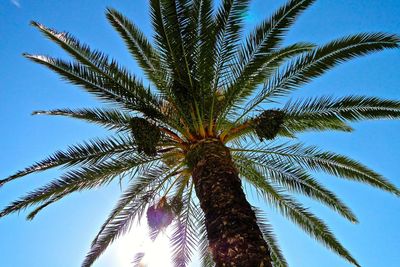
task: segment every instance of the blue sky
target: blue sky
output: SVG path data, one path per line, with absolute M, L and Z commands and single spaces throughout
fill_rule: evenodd
M 5 177 L 57 150 L 90 138 L 108 134 L 95 126 L 63 118 L 30 116 L 33 110 L 69 107 L 88 107 L 101 105 L 96 100 L 79 89 L 64 82 L 48 70 L 29 62 L 20 55 L 24 52 L 39 53 L 63 57 L 67 56 L 28 24 L 30 20 L 36 20 L 50 27 L 71 32 L 81 40 L 111 55 L 134 72 L 142 75 L 128 53 L 119 37 L 105 19 L 104 12 L 107 6 L 114 7 L 129 17 L 150 37 L 151 30 L 146 1 L 71 0 L 67 1 L 2 0 L 0 7 L 0 57 L 2 61 L 0 69 L 0 117 L 1 127 L 0 150 L 0 177 Z M 33 222 L 25 221 L 24 213 L 16 214 L 0 220 L 0 267 L 64 267 L 79 266 L 95 234 L 118 198 L 120 191 L 119 184 L 112 184 L 106 188 L 72 195 L 42 212 Z M 306 205 L 327 221 L 333 231 L 364 267 L 396 267 L 400 261 L 400 232 L 397 225 L 400 218 L 400 202 L 398 198 L 370 187 L 318 174 L 318 179 L 337 193 L 353 210 L 358 216 L 360 222 L 357 226 L 349 223 L 324 207 L 306 200 Z M 382 31 L 400 34 L 400 0 L 338 0 L 334 1 L 320 0 L 301 17 L 288 35 L 287 43 L 298 41 L 310 41 L 320 44 L 347 34 L 369 31 Z M 350 94 L 377 96 L 385 98 L 400 99 L 400 51 L 391 50 L 372 55 L 343 64 L 300 90 L 294 96 L 332 95 L 339 96 Z M 369 121 L 352 125 L 356 130 L 353 134 L 337 133 L 314 133 L 301 136 L 304 142 L 348 155 L 366 164 L 400 186 L 398 164 L 400 157 L 400 121 Z M 308 237 L 295 226 L 260 203 L 265 207 L 290 266 L 297 267 L 345 267 L 350 265 Z M 57 176 L 60 172 L 55 170 L 24 178 L 0 188 L 0 203 L 1 207 L 25 193 Z M 282 4 L 283 0 L 253 0 L 247 19 L 247 31 Z M 113 246 L 94 266 L 99 267 L 113 266 L 120 267 L 122 257 L 126 258 L 131 246 L 134 255 L 134 246 L 125 241 L 122 245 Z M 136 229 L 134 237 L 138 238 L 140 230 Z

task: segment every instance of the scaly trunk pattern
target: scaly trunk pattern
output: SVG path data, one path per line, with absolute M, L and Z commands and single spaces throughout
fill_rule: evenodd
M 223 266 L 252 267 L 272 267 L 271 260 L 267 245 L 257 224 L 255 214 L 247 200 L 243 191 L 240 179 L 231 157 L 230 152 L 219 140 L 210 139 L 199 142 L 189 153 L 188 158 L 192 166 L 192 174 L 195 185 L 196 193 L 205 216 L 205 224 L 212 255 L 217 267 Z

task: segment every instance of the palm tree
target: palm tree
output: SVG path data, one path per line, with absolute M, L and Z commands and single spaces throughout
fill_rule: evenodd
M 58 152 L 0 181 L 0 186 L 23 176 L 61 166 L 69 168 L 61 177 L 14 202 L 0 212 L 0 217 L 34 206 L 27 218 L 32 220 L 42 209 L 74 192 L 107 185 L 118 177 L 128 179 L 127 188 L 94 239 L 82 266 L 91 266 L 112 242 L 127 231 L 135 218 L 146 215 L 153 236 L 173 222 L 173 232 L 171 239 L 175 266 L 187 266 L 194 250 L 199 248 L 203 266 L 288 266 L 274 237 L 272 229 L 261 210 L 249 204 L 242 188 L 242 182 L 248 184 L 272 206 L 318 241 L 354 265 L 359 266 L 357 262 L 335 237 L 323 221 L 310 212 L 292 197 L 292 193 L 303 194 L 326 205 L 351 222 L 357 222 L 355 215 L 340 199 L 310 175 L 315 171 L 322 171 L 335 176 L 365 183 L 397 195 L 400 191 L 383 177 L 360 163 L 345 156 L 291 141 L 297 134 L 307 131 L 353 131 L 348 122 L 369 119 L 400 118 L 400 101 L 353 95 L 339 98 L 325 96 L 305 99 L 289 100 L 281 106 L 276 105 L 277 99 L 285 96 L 344 61 L 383 49 L 399 47 L 400 40 L 398 36 L 382 33 L 362 33 L 335 40 L 322 46 L 301 42 L 286 46 L 281 45 L 285 34 L 300 14 L 314 2 L 313 0 L 291 0 L 253 30 L 245 41 L 241 41 L 243 22 L 250 0 L 224 0 L 219 8 L 214 12 L 212 0 L 150 0 L 151 18 L 155 34 L 153 45 L 136 26 L 115 9 L 107 9 L 106 16 L 124 40 L 130 52 L 143 70 L 151 85 L 147 86 L 134 75 L 104 54 L 81 43 L 69 34 L 56 31 L 36 22 L 31 23 L 74 58 L 70 61 L 39 55 L 24 54 L 25 57 L 49 68 L 71 83 L 79 86 L 108 104 L 107 108 L 63 109 L 33 112 L 39 114 L 71 117 L 97 124 L 115 132 L 110 138 L 91 140 Z M 141 254 L 135 259 L 140 262 Z

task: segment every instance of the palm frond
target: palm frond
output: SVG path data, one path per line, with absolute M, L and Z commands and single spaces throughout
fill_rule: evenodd
M 158 194 L 162 184 L 172 176 L 173 172 L 164 166 L 148 169 L 145 174 L 135 180 L 123 194 L 116 206 L 111 213 L 92 242 L 91 248 L 86 257 L 81 267 L 90 267 L 94 262 L 115 239 L 127 232 L 130 228 L 135 218 L 140 218 L 142 215 L 147 204 Z
M 174 229 L 170 241 L 172 249 L 172 254 L 174 266 L 179 267 L 186 267 L 190 262 L 196 247 L 198 243 L 197 236 L 196 209 L 192 194 L 193 194 L 193 184 L 189 185 L 189 186 L 185 195 L 183 198 L 183 207 L 174 224 Z
M 288 161 L 271 159 L 272 158 L 265 158 L 260 161 L 251 155 L 244 153 L 235 156 L 236 162 L 239 166 L 240 169 L 246 169 L 247 165 L 259 172 L 267 179 L 274 184 L 279 186 L 285 190 L 305 195 L 320 202 L 338 213 L 351 222 L 356 223 L 357 219 L 353 212 L 332 192 L 325 188 L 320 184 L 301 168 Z
M 176 72 L 177 68 L 175 65 L 175 59 L 176 55 L 175 55 L 171 45 L 166 27 L 164 21 L 161 4 L 161 0 L 150 0 L 150 13 L 153 27 L 155 34 L 154 38 L 157 45 L 158 50 L 160 53 L 161 60 L 168 65 L 172 72 Z
M 146 158 L 140 155 L 131 156 L 106 160 L 97 164 L 93 164 L 72 170 L 62 175 L 59 179 L 55 180 L 44 186 L 29 193 L 24 197 L 19 200 L 13 202 L 7 207 L 0 212 L 0 218 L 12 213 L 19 211 L 36 204 L 42 203 L 42 202 L 62 194 L 67 195 L 74 192 L 98 187 L 110 183 L 115 177 L 119 175 L 123 176 L 131 170 L 142 167 L 159 159 L 160 158 Z
M 105 55 L 99 51 L 92 51 L 88 45 L 82 44 L 74 37 L 68 33 L 64 32 L 57 32 L 56 30 L 48 28 L 42 24 L 41 24 L 32 20 L 31 25 L 40 30 L 46 37 L 53 41 L 57 44 L 63 49 L 77 60 L 83 64 L 92 67 L 97 72 L 105 74 L 109 71 L 109 58 Z
M 255 66 L 250 66 L 243 70 L 236 79 L 235 83 L 231 88 L 237 88 L 244 87 L 240 90 L 240 94 L 236 98 L 245 100 L 244 99 L 252 94 L 254 90 L 259 84 L 263 82 L 281 66 L 286 61 L 292 58 L 300 55 L 307 52 L 311 51 L 316 45 L 309 43 L 296 43 L 280 49 L 276 49 L 268 54 L 263 54 L 259 56 L 261 61 L 259 65 Z M 227 91 L 227 97 L 235 93 Z
M 116 136 L 103 139 L 95 139 L 73 146 L 68 147 L 65 151 L 58 151 L 51 155 L 45 159 L 38 162 L 0 181 L 0 185 L 2 185 L 13 180 L 29 174 L 42 171 L 61 166 L 70 167 L 80 164 L 89 166 L 97 163 L 105 159 L 113 157 L 122 153 L 133 153 L 135 150 L 134 142 L 130 139 L 123 136 Z
M 291 0 L 282 7 L 270 18 L 264 21 L 252 31 L 245 43 L 238 52 L 238 59 L 235 64 L 233 70 L 236 74 L 236 88 L 243 88 L 242 83 L 250 83 L 250 85 L 245 86 L 246 90 L 242 89 L 243 98 L 247 96 L 254 90 L 256 85 L 264 81 L 274 70 L 282 64 L 282 60 L 291 56 L 287 51 L 296 52 L 294 55 L 308 51 L 314 46 L 307 47 L 309 48 L 298 51 L 292 49 L 278 49 L 283 39 L 284 35 L 300 14 L 314 2 L 314 0 Z M 269 67 L 269 71 L 265 73 L 259 72 L 270 62 L 274 60 L 270 60 L 280 54 L 285 54 L 286 51 L 286 56 L 280 56 L 281 60 L 277 61 L 273 64 L 273 68 Z
M 393 119 L 400 117 L 400 101 L 381 99 L 375 97 L 359 96 L 348 96 L 339 98 L 327 97 L 309 98 L 304 100 L 290 101 L 284 106 L 283 110 L 288 116 L 294 120 L 336 120 L 334 119 L 340 120 L 357 121 L 367 119 L 380 119 L 384 118 Z
M 259 84 L 263 82 L 282 65 L 285 61 L 311 50 L 315 47 L 313 44 L 305 43 L 298 43 L 282 48 L 267 54 L 262 55 L 263 64 L 259 66 L 258 65 L 251 69 L 250 67 L 237 74 L 238 76 L 232 84 L 228 88 L 225 94 L 223 111 L 227 112 L 243 103 L 252 94 Z M 247 113 L 242 113 L 235 121 L 234 125 L 244 117 Z
M 102 77 L 107 84 L 106 88 L 121 98 L 125 95 L 129 97 L 133 95 L 136 96 L 136 102 L 140 101 L 152 107 L 154 113 L 160 102 L 152 93 L 139 83 L 136 77 L 131 74 L 125 69 L 119 66 L 115 60 L 109 60 L 108 56 L 98 51 L 91 51 L 88 45 L 82 44 L 70 34 L 53 30 L 48 28 L 41 24 L 36 22 L 32 22 L 32 25 L 39 29 L 44 35 L 57 44 L 84 66 L 85 66 L 98 76 Z M 40 64 L 46 63 L 34 59 L 36 58 L 30 58 Z M 149 114 L 154 116 L 157 114 Z
M 74 37 L 68 33 L 62 32 L 58 32 L 52 29 L 48 28 L 41 24 L 36 22 L 32 22 L 31 24 L 40 30 L 44 35 L 57 44 L 68 53 L 72 56 L 79 62 L 84 65 L 90 67 L 94 71 L 99 74 L 111 80 L 123 88 L 124 86 L 120 80 L 120 76 L 126 76 L 128 71 L 118 66 L 117 62 L 114 60 L 110 60 L 108 56 L 99 51 L 91 51 L 90 47 L 86 44 L 82 44 Z M 146 97 L 151 99 L 151 95 L 145 89 L 140 92 L 143 98 Z
M 132 262 L 132 265 L 135 267 L 141 267 L 141 262 L 145 255 L 145 253 L 141 252 L 137 253 L 136 253 Z
M 195 60 L 198 49 L 200 20 L 202 15 L 201 11 L 202 0 L 181 0 L 175 1 L 177 18 L 180 23 L 181 37 L 183 44 L 184 50 L 186 56 L 185 63 L 187 63 L 187 69 L 189 78 L 189 83 L 193 86 L 197 87 L 194 70 L 196 62 Z
M 251 69 L 258 65 L 258 67 L 264 64 L 262 56 L 270 53 L 280 46 L 286 33 L 301 13 L 311 5 L 316 0 L 291 0 L 277 10 L 271 18 L 265 20 L 253 30 L 247 39 L 245 45 L 241 47 L 239 54 L 242 61 L 239 66 L 243 70 L 248 68 Z
M 336 117 L 325 118 L 321 117 L 317 118 L 317 116 L 314 118 L 299 115 L 299 116 L 294 115 L 290 114 L 285 114 L 285 118 L 280 130 L 277 135 L 288 137 L 295 137 L 296 134 L 299 133 L 311 131 L 334 131 L 351 132 L 355 130 L 344 121 Z
M 69 117 L 97 124 L 103 126 L 108 129 L 112 130 L 123 131 L 129 130 L 129 123 L 133 116 L 129 113 L 116 109 L 92 108 L 84 108 L 80 109 L 69 109 L 43 110 L 35 111 L 31 114 L 35 115 L 39 115 L 62 116 Z
M 208 242 L 206 227 L 205 228 L 204 214 L 202 210 L 198 209 L 197 219 L 198 225 L 198 238 L 199 246 L 198 250 L 201 263 L 201 267 L 215 267 L 215 264 L 212 258 L 211 249 L 210 251 L 209 244 L 209 240 Z
M 179 20 L 176 8 L 176 1 L 166 0 L 151 0 L 150 2 L 152 22 L 155 33 L 155 40 L 161 53 L 163 60 L 177 77 L 179 81 L 184 81 L 187 74 L 186 69 L 186 63 L 181 61 L 186 57 L 181 34 L 181 23 Z
M 52 197 L 41 205 L 36 208 L 27 215 L 26 219 L 28 220 L 32 220 L 36 217 L 38 213 L 48 206 L 58 201 L 64 197 L 64 196 L 68 194 L 69 193 L 65 193 L 67 192 L 56 195 Z
M 394 119 L 400 117 L 400 101 L 381 99 L 375 97 L 359 96 L 348 96 L 339 98 L 329 97 L 323 97 L 311 98 L 287 102 L 282 110 L 285 114 L 285 120 L 282 126 L 282 130 L 279 134 L 287 136 L 300 132 L 309 131 L 315 131 L 336 130 L 349 132 L 353 130 L 350 126 L 346 124 L 346 121 L 358 121 L 368 119 Z
M 301 166 L 312 171 L 322 171 L 332 175 L 368 184 L 396 195 L 400 195 L 400 190 L 394 185 L 377 173 L 360 163 L 347 157 L 331 152 L 323 151 L 314 146 L 305 146 L 302 144 L 293 144 L 291 145 L 283 144 L 281 145 L 271 146 L 260 149 L 253 150 L 253 152 L 260 153 L 258 159 L 262 164 L 265 159 L 272 157 L 277 157 L 276 160 L 284 159 Z
M 82 64 L 91 68 L 96 72 L 112 81 L 120 87 L 128 90 L 129 89 L 124 87 L 130 82 L 123 82 L 123 79 L 129 80 L 130 78 L 127 70 L 119 67 L 115 60 L 110 60 L 109 57 L 99 51 L 91 51 L 88 45 L 82 44 L 74 37 L 68 33 L 60 32 L 48 28 L 41 24 L 36 22 L 32 22 L 32 25 L 39 29 L 44 35 L 57 44 Z M 140 94 L 142 98 L 147 98 L 147 100 L 152 100 L 152 96 L 149 91 L 143 88 L 137 88 L 136 90 L 138 94 Z
M 176 76 L 172 88 L 173 93 L 176 98 L 176 102 L 182 110 L 186 111 L 194 108 L 194 106 L 189 103 L 194 103 L 199 97 L 199 93 L 196 89 L 195 82 L 192 71 L 194 66 L 193 55 L 197 37 L 194 33 L 193 23 L 195 18 L 191 18 L 191 13 L 188 8 L 191 1 L 185 0 L 175 1 L 177 0 L 161 0 L 161 10 L 164 20 L 164 24 L 171 47 L 171 54 L 175 61 L 176 70 L 175 75 Z
M 213 5 L 212 0 L 195 0 L 193 5 L 199 18 L 198 21 L 198 27 L 197 31 L 198 35 L 197 39 L 198 38 L 195 56 L 196 57 L 195 62 L 197 63 L 194 67 L 196 78 L 199 80 L 198 85 L 202 92 L 201 96 L 212 96 L 212 81 L 214 77 L 214 66 L 216 58 L 215 48 L 216 36 L 214 31 L 215 23 L 213 12 Z M 203 106 L 204 111 L 206 112 L 206 110 Z
M 315 78 L 320 76 L 338 64 L 354 58 L 360 56 L 386 49 L 399 47 L 400 38 L 398 36 L 384 33 L 360 33 L 362 34 L 353 35 L 333 41 L 310 52 L 305 54 L 287 65 L 284 70 L 275 74 L 265 85 L 263 89 L 247 106 L 247 110 L 251 110 L 261 102 L 285 95 L 290 92 Z
M 159 54 L 152 46 L 143 33 L 127 18 L 119 12 L 114 9 L 108 8 L 106 12 L 106 15 L 111 24 L 124 40 L 126 45 L 130 52 L 137 61 L 149 79 L 159 88 L 166 88 L 168 81 L 166 81 L 168 70 L 163 69 L 166 68 L 161 63 Z
M 254 186 L 256 190 L 260 191 L 270 205 L 274 206 L 283 215 L 295 223 L 311 236 L 342 257 L 354 265 L 360 267 L 360 266 L 347 250 L 340 244 L 323 221 L 318 218 L 296 201 L 281 192 L 282 190 L 277 187 L 272 186 L 260 173 L 248 166 L 244 172 L 242 169 L 242 175 Z
M 144 91 L 148 92 L 140 82 L 132 77 L 123 77 L 125 85 L 129 86 L 129 90 L 114 83 L 114 81 L 100 75 L 91 68 L 75 62 L 71 63 L 62 60 L 44 56 L 24 54 L 25 57 L 45 66 L 56 72 L 67 81 L 82 87 L 82 88 L 98 97 L 103 101 L 110 102 L 128 110 L 134 111 L 138 111 L 152 118 L 163 118 L 163 114 L 159 110 L 160 105 L 156 100 L 143 97 Z
M 192 78 L 190 71 L 188 71 L 187 57 L 192 55 L 187 55 L 183 53 L 184 47 L 180 30 L 181 29 L 180 24 L 175 25 L 171 24 L 171 20 L 176 20 L 178 15 L 175 4 L 168 0 L 150 0 L 150 10 L 153 28 L 154 28 L 155 34 L 154 38 L 160 53 L 161 61 L 164 65 L 165 63 L 171 71 L 171 75 L 173 75 L 173 79 L 167 88 L 163 88 L 163 93 L 168 96 L 168 100 L 174 107 L 181 116 L 183 121 L 188 128 L 195 128 L 191 116 L 191 112 L 193 108 L 192 102 L 195 98 L 193 96 L 194 91 L 191 83 L 190 82 Z M 168 16 L 169 23 L 167 20 Z
M 265 212 L 257 208 L 253 207 L 253 209 L 256 215 L 257 221 L 258 226 L 259 226 L 264 238 L 266 241 L 268 245 L 272 261 L 273 261 L 273 266 L 276 267 L 288 267 L 288 265 L 283 255 L 273 232 L 272 226 L 271 225 L 266 218 Z
M 215 34 L 216 38 L 215 47 L 217 56 L 215 60 L 213 86 L 214 90 L 223 86 L 225 82 L 224 77 L 228 71 L 228 67 L 235 53 L 236 53 L 239 40 L 243 26 L 244 16 L 248 9 L 250 1 L 248 0 L 223 0 L 217 12 L 215 20 Z

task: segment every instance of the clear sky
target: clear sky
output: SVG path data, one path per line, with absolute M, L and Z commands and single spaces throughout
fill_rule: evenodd
M 76 87 L 66 84 L 47 69 L 29 62 L 20 55 L 24 52 L 39 53 L 65 57 L 58 47 L 42 37 L 38 31 L 28 25 L 30 20 L 36 20 L 55 29 L 71 32 L 81 40 L 111 55 L 138 74 L 142 75 L 128 53 L 119 37 L 107 22 L 104 13 L 106 6 L 114 7 L 129 17 L 151 38 L 151 30 L 146 0 L 92 0 L 46 1 L 24 0 L 1 0 L 0 7 L 0 123 L 0 177 L 5 177 L 54 151 L 93 137 L 107 135 L 105 131 L 78 121 L 55 117 L 36 117 L 29 114 L 34 110 L 70 107 L 93 107 L 100 103 Z M 79 266 L 89 248 L 92 239 L 117 200 L 120 193 L 119 185 L 115 183 L 103 189 L 75 194 L 46 209 L 31 222 L 25 220 L 24 213 L 16 214 L 0 220 L 0 267 L 68 267 Z M 334 233 L 353 254 L 363 267 L 397 267 L 400 261 L 400 232 L 398 226 L 400 215 L 400 202 L 398 198 L 370 187 L 318 174 L 318 179 L 337 193 L 355 211 L 361 224 L 353 225 L 319 204 L 306 201 L 306 205 L 327 221 Z M 320 0 L 302 16 L 288 36 L 287 43 L 298 41 L 311 41 L 319 44 L 347 34 L 369 31 L 382 31 L 400 34 L 400 0 Z M 336 95 L 356 94 L 400 99 L 400 51 L 391 50 L 358 59 L 340 66 L 302 89 L 296 96 Z M 317 133 L 303 135 L 301 140 L 309 144 L 319 145 L 326 149 L 346 154 L 366 164 L 400 186 L 399 170 L 400 150 L 400 121 L 369 121 L 352 125 L 356 130 L 353 134 L 337 133 Z M 347 267 L 347 263 L 310 238 L 290 222 L 266 208 L 289 264 L 294 267 Z M 126 267 L 141 244 L 147 244 L 143 228 L 137 228 L 131 236 L 111 247 L 94 266 L 99 267 Z M 30 176 L 0 188 L 0 208 L 21 195 L 57 176 L 60 171 L 51 171 Z M 249 30 L 284 2 L 283 0 L 253 0 L 246 24 Z M 153 247 L 153 258 L 162 257 L 164 246 L 158 244 Z M 165 259 L 164 264 L 151 266 L 169 266 Z

